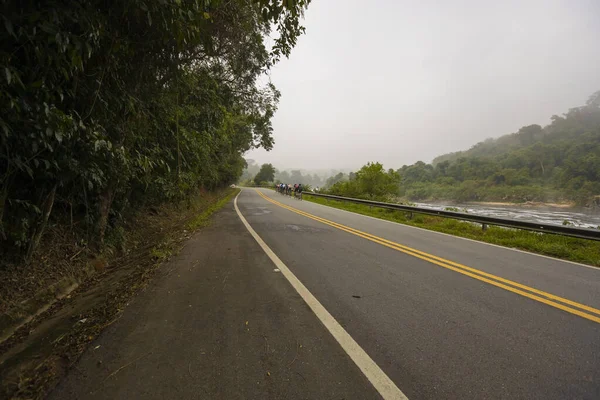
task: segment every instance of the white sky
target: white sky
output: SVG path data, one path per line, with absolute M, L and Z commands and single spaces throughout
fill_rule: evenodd
M 260 163 L 271 162 L 278 169 L 293 168 L 316 169 L 357 168 L 369 161 L 380 161 L 388 168 L 395 168 L 421 160 L 429 162 L 436 156 L 452 151 L 467 149 L 478 141 L 517 131 L 520 127 L 536 123 L 546 126 L 552 114 L 561 114 L 570 108 L 584 104 L 590 94 L 600 89 L 600 0 L 483 0 L 479 1 L 327 0 L 313 0 L 305 16 L 306 32 L 288 60 L 284 60 L 272 71 L 271 78 L 282 94 L 278 111 L 273 120 L 275 144 L 273 151 L 253 150 L 245 155 Z

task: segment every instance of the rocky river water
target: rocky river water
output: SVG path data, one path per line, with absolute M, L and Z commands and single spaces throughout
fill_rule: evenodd
M 567 223 L 575 227 L 590 228 L 596 228 L 600 229 L 600 210 L 596 210 L 583 208 L 568 208 L 508 205 L 462 204 L 445 204 L 417 203 L 416 205 L 420 207 L 443 210 L 451 207 L 454 212 L 456 208 L 460 212 L 467 212 L 471 214 L 536 222 L 550 224 L 562 225 Z

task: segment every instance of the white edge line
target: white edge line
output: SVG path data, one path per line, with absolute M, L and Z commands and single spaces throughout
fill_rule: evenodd
M 385 400 L 409 400 L 404 394 L 359 345 L 312 294 L 268 246 L 249 224 L 240 211 L 237 204 L 237 200 L 241 193 L 240 191 L 234 201 L 234 207 L 240 219 L 249 232 L 275 265 L 281 272 L 335 339 Z
M 310 203 L 319 206 L 367 218 L 392 224 L 401 225 L 401 226 L 436 234 L 441 235 L 485 245 L 526 254 L 551 260 L 574 265 L 598 271 L 600 271 L 600 267 L 591 266 L 568 260 L 561 259 L 514 248 L 476 240 L 459 236 L 418 227 L 387 220 L 362 214 L 317 203 L 306 200 Z M 309 195 L 312 193 L 305 193 Z

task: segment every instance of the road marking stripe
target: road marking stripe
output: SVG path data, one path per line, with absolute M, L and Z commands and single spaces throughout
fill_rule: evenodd
M 394 221 L 371 216 L 357 212 L 347 210 L 330 205 L 328 205 L 307 200 L 311 203 L 317 206 L 324 207 L 338 211 L 351 214 L 364 218 L 371 219 L 390 224 L 400 225 L 404 228 L 414 229 L 437 235 L 450 237 L 454 239 L 462 240 L 477 243 L 477 244 L 499 248 L 508 251 L 523 253 L 534 257 L 538 257 L 582 267 L 600 272 L 600 268 L 595 266 L 558 258 L 546 255 L 535 253 L 528 251 L 487 242 L 460 236 L 458 236 L 442 232 L 405 224 Z
M 263 250 L 286 278 L 327 329 L 341 346 L 384 399 L 389 400 L 409 400 L 394 383 L 346 331 L 279 258 L 268 246 L 249 224 L 238 208 L 237 201 L 241 191 L 236 197 L 234 201 L 234 207 L 240 219 L 247 229 Z
M 266 200 L 272 203 L 288 210 L 325 224 L 358 236 L 434 264 L 451 270 L 506 290 L 554 307 L 600 324 L 600 317 L 583 312 L 556 302 L 557 301 L 595 313 L 600 314 L 600 310 L 527 286 L 469 267 L 393 242 L 325 219 L 305 212 L 279 202 L 257 191 L 258 194 Z M 521 288 L 530 292 L 539 294 L 555 301 L 552 301 L 515 288 L 516 287 Z M 508 286 L 507 284 L 515 286 L 515 287 Z
M 412 248 L 371 234 L 357 230 L 353 228 L 331 221 L 325 219 L 291 207 L 277 201 L 259 192 L 265 199 L 270 200 L 285 208 L 293 209 L 295 211 L 315 217 L 342 227 L 390 244 L 412 253 L 416 253 L 421 255 L 468 271 L 477 274 L 517 287 L 548 298 L 557 301 L 600 315 L 600 310 L 596 309 L 592 307 L 569 300 L 519 283 L 470 267 Z

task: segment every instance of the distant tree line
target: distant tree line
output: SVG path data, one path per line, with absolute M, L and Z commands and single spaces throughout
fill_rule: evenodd
M 106 232 L 126 213 L 140 206 L 181 199 L 202 188 L 209 190 L 233 182 L 240 176 L 245 165 L 242 154 L 253 147 L 271 148 L 273 144 L 271 121 L 280 93 L 270 84 L 259 88 L 257 78 L 267 71 L 283 56 L 288 56 L 303 30 L 299 21 L 310 0 L 279 1 L 267 0 L 146 1 L 142 0 L 55 2 L 2 1 L 0 68 L 0 258 L 17 254 L 30 258 L 49 221 L 72 218 L 88 233 L 87 240 L 101 248 Z M 278 31 L 271 47 L 267 47 L 266 39 L 274 28 Z
M 446 200 L 459 201 L 497 201 L 516 202 L 539 201 L 573 201 L 580 205 L 600 205 L 600 91 L 593 94 L 584 106 L 571 109 L 562 116 L 553 116 L 551 124 L 543 128 L 537 124 L 521 128 L 518 132 L 482 142 L 465 151 L 443 155 L 437 158 L 430 164 L 420 161 L 412 165 L 405 165 L 397 170 L 385 170 L 380 163 L 369 163 L 356 173 L 345 174 L 341 173 L 329 178 L 325 185 L 331 194 L 367 198 L 421 201 Z
M 246 159 L 246 167 L 238 182 L 244 184 L 254 184 L 258 185 L 263 184 L 285 183 L 290 184 L 301 183 L 304 185 L 308 185 L 313 188 L 322 187 L 326 186 L 328 181 L 326 177 L 318 174 L 295 169 L 289 170 L 278 170 L 271 163 L 258 165 L 254 159 Z M 269 171 L 268 174 L 264 172 Z

